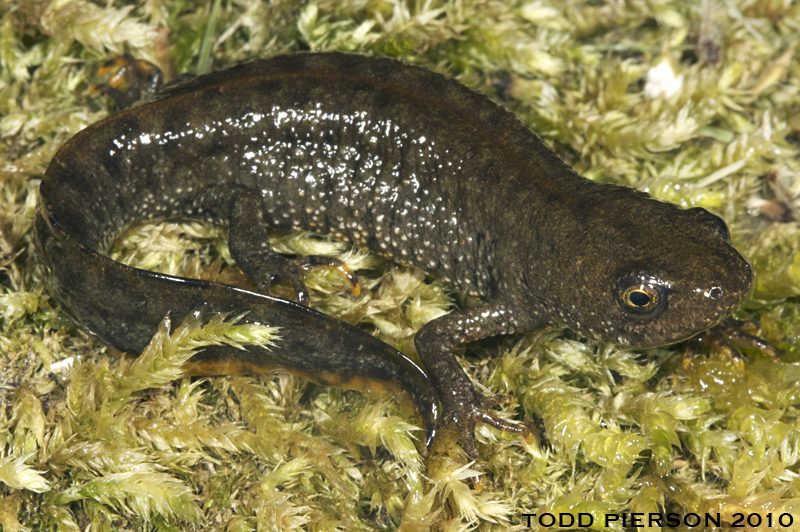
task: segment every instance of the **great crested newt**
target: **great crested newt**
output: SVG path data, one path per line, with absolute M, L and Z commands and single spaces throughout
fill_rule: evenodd
M 473 428 L 483 422 L 503 430 L 526 434 L 526 426 L 503 421 L 492 409 L 508 397 L 480 395 L 454 357 L 452 347 L 491 336 L 565 326 L 589 338 L 639 349 L 680 342 L 719 325 L 735 336 L 726 320 L 744 299 L 753 284 L 754 270 L 732 245 L 725 222 L 702 208 L 684 209 L 633 189 L 587 180 L 574 171 L 514 115 L 486 97 L 443 75 L 392 59 L 339 53 L 299 53 L 272 57 L 165 86 L 146 102 L 123 110 L 79 132 L 59 149 L 42 180 L 35 224 L 37 251 L 49 292 L 79 325 L 119 351 L 141 352 L 166 314 L 177 318 L 202 309 L 204 313 L 245 313 L 244 322 L 282 327 L 282 337 L 271 350 L 216 347 L 199 352 L 192 360 L 197 373 L 259 372 L 281 367 L 320 383 L 346 387 L 390 386 L 408 393 L 422 417 L 429 447 L 441 426 L 456 422 L 468 457 L 478 458 Z M 429 322 L 414 337 L 425 371 L 395 350 L 367 334 L 298 303 L 269 296 L 271 283 L 289 281 L 303 304 L 308 296 L 298 269 L 306 264 L 277 255 L 269 246 L 267 229 L 290 230 L 298 227 L 334 235 L 408 265 L 415 265 L 484 301 L 478 306 L 458 310 Z M 176 277 L 125 266 L 102 255 L 118 235 L 135 221 L 191 217 L 229 227 L 229 247 L 240 268 L 254 280 L 258 293 L 218 283 Z

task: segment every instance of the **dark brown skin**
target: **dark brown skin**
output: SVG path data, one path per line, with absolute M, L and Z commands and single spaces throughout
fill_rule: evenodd
M 167 312 L 176 318 L 202 308 L 204 314 L 247 311 L 246 321 L 284 327 L 282 339 L 272 351 L 217 348 L 196 355 L 199 371 L 218 373 L 285 368 L 322 383 L 344 386 L 394 386 L 410 394 L 423 418 L 429 446 L 439 428 L 455 421 L 469 457 L 478 458 L 473 429 L 478 421 L 523 434 L 527 429 L 506 423 L 492 412 L 492 406 L 507 399 L 480 395 L 453 357 L 453 346 L 496 335 L 566 326 L 588 337 L 639 349 L 683 341 L 722 322 L 740 305 L 753 284 L 753 270 L 731 245 L 725 223 L 701 208 L 685 210 L 632 189 L 589 181 L 579 176 L 520 121 L 487 98 L 442 75 L 389 59 L 335 53 L 283 55 L 204 76 L 161 91 L 154 101 L 118 113 L 78 133 L 57 152 L 42 183 L 36 222 L 37 247 L 49 290 L 80 325 L 117 349 L 140 353 Z M 290 280 L 303 302 L 306 291 L 296 265 L 270 251 L 266 230 L 306 228 L 344 238 L 408 265 L 416 265 L 485 301 L 480 306 L 457 311 L 426 324 L 414 339 L 427 374 L 400 354 L 365 333 L 295 303 L 268 297 L 271 283 Z M 229 225 L 231 254 L 259 286 L 259 294 L 228 286 L 137 270 L 112 261 L 101 254 L 126 226 L 141 220 L 181 217 Z

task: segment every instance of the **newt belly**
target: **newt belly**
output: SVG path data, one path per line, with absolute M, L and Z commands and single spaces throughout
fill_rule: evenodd
M 452 355 L 453 346 L 495 335 L 566 326 L 588 337 L 632 347 L 651 347 L 682 341 L 719 324 L 740 305 L 754 281 L 749 263 L 733 248 L 723 221 L 701 208 L 683 209 L 629 188 L 588 181 L 577 174 L 519 120 L 486 97 L 434 72 L 390 59 L 335 53 L 305 53 L 279 56 L 202 76 L 164 89 L 148 102 L 119 112 L 73 136 L 56 154 L 42 182 L 36 220 L 37 249 L 50 292 L 81 326 L 118 350 L 141 352 L 167 312 L 177 318 L 202 308 L 207 312 L 247 313 L 243 321 L 282 327 L 286 332 L 271 351 L 216 347 L 197 354 L 194 361 L 207 372 L 256 371 L 282 367 L 322 383 L 356 387 L 392 387 L 408 392 L 421 414 L 431 443 L 437 428 L 456 421 L 469 457 L 478 457 L 472 431 L 478 421 L 520 433 L 527 430 L 496 417 L 491 407 L 505 398 L 479 395 Z M 270 250 L 266 230 L 299 228 L 333 234 L 406 264 L 416 265 L 485 300 L 481 305 L 448 314 L 425 325 L 414 339 L 426 372 L 398 352 L 365 333 L 294 302 L 269 297 L 270 283 L 290 280 L 303 302 L 304 288 L 295 264 Z M 192 218 L 229 226 L 231 254 L 259 288 L 260 294 L 220 284 L 138 270 L 112 261 L 103 254 L 124 228 L 143 219 Z

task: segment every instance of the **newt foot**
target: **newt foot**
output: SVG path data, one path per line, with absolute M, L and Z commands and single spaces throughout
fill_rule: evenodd
M 688 369 L 693 358 L 702 346 L 706 347 L 710 350 L 720 352 L 729 357 L 738 370 L 744 371 L 744 358 L 738 346 L 754 348 L 776 361 L 784 354 L 783 350 L 760 338 L 744 331 L 744 329 L 757 329 L 756 325 L 752 323 L 729 318 L 718 325 L 699 334 L 688 341 L 683 357 L 682 366 L 684 370 Z
M 492 409 L 497 405 L 514 403 L 514 398 L 510 395 L 501 394 L 488 396 L 480 394 L 471 386 L 460 391 L 441 398 L 443 413 L 437 427 L 437 431 L 452 422 L 456 424 L 461 436 L 462 445 L 468 457 L 472 460 L 479 461 L 479 456 L 475 436 L 475 430 L 478 423 L 484 423 L 492 426 L 502 431 L 518 434 L 524 437 L 528 443 L 532 442 L 532 433 L 527 425 L 520 423 L 513 423 L 499 417 Z

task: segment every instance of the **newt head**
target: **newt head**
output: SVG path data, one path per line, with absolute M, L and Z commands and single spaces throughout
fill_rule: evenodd
M 684 209 L 630 189 L 620 188 L 616 191 L 605 189 L 614 195 L 584 206 L 581 213 L 571 213 L 577 220 L 561 230 L 579 231 L 580 246 L 558 250 L 560 268 L 557 283 L 549 282 L 552 292 L 560 294 L 559 298 L 543 302 L 555 321 L 592 338 L 638 348 L 656 347 L 682 341 L 716 325 L 731 315 L 741 304 L 753 285 L 754 275 L 752 266 L 732 245 L 726 224 L 722 219 L 701 208 Z

